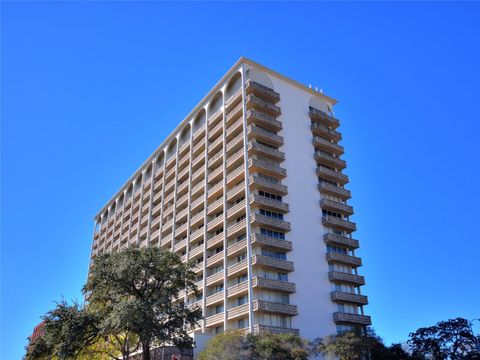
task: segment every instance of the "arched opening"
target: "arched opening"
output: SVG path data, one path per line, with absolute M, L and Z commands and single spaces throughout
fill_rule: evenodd
M 190 136 L 190 124 L 188 124 L 183 130 L 181 133 L 179 141 L 179 145 L 181 146 L 182 145 L 189 140 Z
M 163 167 L 164 161 L 164 153 L 162 150 L 159 155 L 157 157 L 155 163 L 155 170 L 157 170 Z
M 206 121 L 206 113 L 204 109 L 202 109 L 197 115 L 193 123 L 193 131 L 194 133 L 204 125 Z
M 152 171 L 152 165 L 150 164 L 147 168 L 147 169 L 145 173 L 145 179 L 149 179 L 151 177 Z
M 218 92 L 213 98 L 209 106 L 209 117 L 214 114 L 221 108 L 222 104 L 222 96 L 221 92 Z
M 274 87 L 272 82 L 269 76 L 264 73 L 257 70 L 253 68 L 246 70 L 246 80 L 250 80 L 265 86 L 273 90 L 274 90 Z
M 241 78 L 241 74 L 238 72 L 237 72 L 230 81 L 226 89 L 226 98 L 227 100 L 236 93 L 236 91 L 240 89 L 242 84 L 241 83 L 242 79 Z
M 121 208 L 123 206 L 124 200 L 124 194 L 122 193 L 119 198 L 118 203 L 118 208 Z
M 173 139 L 168 148 L 167 153 L 167 160 L 169 159 L 175 154 L 176 150 L 177 140 L 175 139 L 177 138 Z
M 134 185 L 130 184 L 127 189 L 126 196 L 125 198 L 127 199 L 131 197 L 133 192 L 133 186 Z
M 137 178 L 134 183 L 134 193 L 139 189 L 140 189 L 142 181 L 142 174 L 140 174 Z

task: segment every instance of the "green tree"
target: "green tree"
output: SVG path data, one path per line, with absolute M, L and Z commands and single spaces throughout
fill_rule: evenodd
M 66 359 L 77 359 L 85 349 L 89 347 L 97 341 L 98 332 L 97 323 L 97 319 L 91 314 L 86 311 L 77 303 L 70 305 L 63 300 L 57 304 L 56 307 L 43 316 L 44 324 L 42 328 L 43 334 L 34 341 L 30 343 L 27 349 L 26 359 L 43 359 L 55 357 L 61 360 Z
M 199 309 L 191 309 L 181 301 L 174 302 L 182 290 L 196 292 L 195 281 L 195 273 L 191 270 L 191 265 L 183 263 L 178 255 L 167 251 L 162 251 L 157 248 L 129 248 L 120 252 L 112 254 L 102 254 L 95 258 L 89 279 L 83 290 L 89 302 L 89 309 L 99 320 L 99 333 L 105 338 L 127 334 L 136 337 L 141 348 L 144 360 L 150 360 L 150 347 L 172 344 L 181 348 L 188 348 L 193 346 L 193 340 L 188 334 L 188 330 L 196 325 L 201 316 Z
M 410 338 L 408 342 L 412 350 L 412 355 L 416 358 L 420 358 L 424 357 L 436 360 L 457 359 L 480 359 L 480 352 L 478 348 L 479 344 L 478 339 L 473 332 L 468 320 L 461 318 L 457 318 L 439 322 L 435 325 L 430 327 L 420 328 L 414 332 L 409 334 Z
M 297 335 L 293 334 L 274 334 L 266 333 L 256 336 L 254 345 L 255 351 L 259 358 L 263 360 L 307 360 L 309 356 L 308 342 Z
M 217 335 L 210 339 L 203 350 L 199 355 L 198 360 L 249 360 L 255 358 L 254 351 L 254 342 L 251 334 L 246 336 L 240 331 L 229 331 L 218 335 Z

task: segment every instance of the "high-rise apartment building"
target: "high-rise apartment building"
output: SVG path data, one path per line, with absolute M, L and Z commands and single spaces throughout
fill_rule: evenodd
M 357 273 L 362 261 L 355 253 L 360 244 L 351 236 L 357 227 L 349 218 L 354 211 L 346 202 L 352 195 L 345 187 L 349 178 L 343 172 L 347 165 L 341 158 L 345 148 L 338 144 L 342 136 L 337 130 L 339 123 L 332 112 L 335 100 L 248 59 L 241 58 L 164 141 L 96 216 L 92 256 L 101 252 L 114 252 L 133 244 L 158 247 L 178 253 L 183 260 L 195 262 L 199 295 L 183 294 L 180 301 L 201 306 L 204 317 L 194 335 L 197 341 L 228 329 L 243 329 L 257 333 L 267 331 L 275 333 L 294 332 L 308 338 L 329 335 L 341 330 L 369 325 L 371 321 L 362 308 L 369 302 L 360 287 L 365 284 L 364 277 Z

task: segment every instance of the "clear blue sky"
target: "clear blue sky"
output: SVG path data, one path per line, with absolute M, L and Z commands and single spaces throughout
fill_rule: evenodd
M 335 111 L 341 120 L 349 174 L 361 250 L 370 304 L 367 309 L 379 334 L 389 343 L 405 340 L 411 330 L 453 317 L 480 317 L 480 308 L 478 210 L 480 202 L 479 120 L 480 8 L 479 3 L 241 3 L 187 4 L 112 2 L 2 2 L 2 123 L 1 144 L 2 200 L 1 306 L 2 340 L 1 360 L 21 359 L 26 339 L 43 314 L 63 295 L 66 299 L 81 298 L 80 289 L 86 278 L 93 225 L 92 217 L 239 57 L 244 55 L 304 83 L 316 85 L 340 101 Z

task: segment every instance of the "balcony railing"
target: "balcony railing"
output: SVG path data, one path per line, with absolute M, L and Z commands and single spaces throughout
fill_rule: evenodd
M 228 318 L 229 320 L 244 316 L 244 315 L 248 315 L 249 307 L 248 303 L 238 306 L 234 307 L 228 310 L 227 309 Z
M 318 136 L 314 135 L 313 139 L 313 143 L 314 147 L 325 150 L 329 152 L 335 153 L 337 155 L 341 155 L 345 152 L 343 146 L 330 142 L 330 141 Z
M 256 288 L 256 287 L 265 289 L 283 291 L 281 292 L 296 293 L 296 287 L 295 283 L 291 283 L 289 282 L 265 278 L 257 276 L 252 279 L 252 287 Z
M 275 116 L 279 116 L 281 113 L 281 109 L 277 106 L 270 102 L 251 94 L 246 97 L 246 104 L 248 109 L 252 108 L 253 107 L 261 110 Z
M 260 205 L 263 207 L 262 208 L 275 210 L 277 211 L 284 212 L 284 213 L 289 211 L 289 206 L 288 204 L 281 201 L 269 198 L 268 197 L 257 194 L 251 194 L 250 197 L 250 203 L 253 204 Z
M 224 320 L 224 314 L 223 312 L 221 313 L 210 316 L 206 318 L 206 326 L 208 326 L 208 327 L 217 325 L 223 322 Z
M 258 311 L 274 313 L 289 315 L 293 316 L 298 314 L 297 307 L 296 305 L 287 304 L 275 302 L 260 300 L 253 300 L 253 310 Z
M 285 154 L 282 152 L 273 148 L 266 146 L 255 141 L 249 141 L 248 148 L 248 150 L 252 152 L 253 153 L 262 155 L 268 157 L 272 158 L 277 161 L 281 161 L 285 160 Z
M 351 198 L 351 191 L 347 190 L 323 181 L 319 183 L 318 188 L 320 192 L 320 193 L 325 194 L 332 195 L 340 198 L 343 200 L 347 200 Z
M 272 143 L 272 145 L 279 146 L 283 145 L 284 141 L 283 137 L 277 134 L 254 125 L 251 125 L 247 126 L 247 133 L 249 136 L 249 138 L 255 138 L 266 141 L 267 142 Z
M 361 258 L 352 256 L 345 254 L 334 252 L 327 252 L 326 257 L 328 262 L 333 262 L 346 264 L 355 267 L 361 266 L 362 264 Z
M 317 167 L 317 175 L 341 184 L 341 185 L 345 185 L 349 181 L 348 176 L 339 172 L 332 170 L 320 165 L 320 166 Z
M 284 195 L 288 193 L 287 188 L 286 186 L 279 183 L 275 183 L 255 175 L 251 175 L 249 179 L 249 184 L 251 185 L 255 185 L 258 189 L 269 190 L 273 190 L 277 192 L 282 195 Z
M 370 316 L 357 314 L 353 314 L 340 312 L 336 312 L 333 314 L 333 318 L 336 323 L 351 323 L 361 325 L 371 325 L 371 320 Z
M 206 301 L 206 305 L 208 306 L 213 305 L 220 302 L 223 302 L 224 298 L 224 291 L 221 291 L 207 297 Z
M 270 101 L 275 103 L 279 101 L 280 99 L 280 95 L 272 89 L 266 86 L 251 80 L 248 80 L 245 89 L 247 94 L 255 94 Z
M 331 299 L 332 301 L 345 302 L 356 303 L 354 304 L 364 305 L 368 304 L 368 298 L 367 296 L 351 293 L 337 291 L 333 291 L 332 293 L 331 291 Z
M 335 217 L 327 215 L 326 215 L 322 217 L 322 224 L 325 226 L 332 227 L 341 230 L 345 231 L 350 232 L 356 231 L 356 224 L 352 222 Z
M 296 329 L 288 328 L 275 326 L 256 324 L 254 326 L 254 333 L 257 334 L 263 333 L 280 334 L 294 334 L 298 335 L 300 330 Z
M 286 170 L 283 168 L 279 166 L 263 160 L 252 158 L 248 160 L 250 171 L 260 171 L 265 173 L 270 176 L 277 176 L 282 178 L 286 176 Z
M 341 140 L 342 139 L 342 135 L 338 132 L 330 129 L 326 126 L 316 122 L 311 123 L 311 129 L 314 134 L 316 135 L 320 135 L 336 142 Z
M 353 214 L 353 207 L 350 206 L 337 201 L 330 200 L 325 198 L 324 198 L 320 200 L 320 205 L 322 209 L 326 210 L 330 210 L 334 212 L 349 216 Z
M 290 241 L 285 240 L 272 237 L 256 233 L 251 235 L 251 241 L 252 245 L 258 245 L 278 250 L 289 251 L 292 249 L 292 245 Z
M 259 112 L 252 109 L 247 111 L 247 120 L 249 124 L 251 123 L 255 123 L 271 129 L 275 131 L 280 131 L 283 127 L 281 122 L 275 119 L 275 117 L 270 115 Z
M 294 267 L 293 262 L 289 261 L 257 254 L 252 257 L 252 264 L 253 266 L 257 265 L 278 269 L 289 271 L 293 271 Z
M 258 214 L 259 213 L 253 213 L 255 214 L 251 214 L 251 219 L 249 220 L 253 223 L 256 223 L 261 225 L 265 225 L 272 228 L 281 230 L 286 231 L 290 231 L 291 227 L 290 228 L 290 223 L 286 221 L 273 218 Z
M 310 113 L 309 111 L 310 117 L 311 119 L 332 127 L 334 129 L 335 129 L 340 125 L 339 120 L 331 116 L 320 110 L 310 107 Z
M 331 271 L 328 275 L 329 275 L 329 280 L 335 282 L 344 282 L 351 283 L 357 285 L 365 285 L 365 280 L 363 276 L 347 273 L 335 271 Z
M 228 293 L 228 297 L 233 297 L 246 293 L 248 290 L 248 281 L 244 281 L 242 282 L 229 287 L 228 290 L 227 295 Z
M 337 245 L 346 247 L 350 249 L 355 249 L 359 247 L 359 243 L 358 240 L 357 240 L 343 236 L 336 234 L 330 233 L 328 233 L 324 235 L 324 239 L 325 243 L 332 245 Z
M 346 168 L 346 162 L 343 160 L 337 157 L 331 156 L 333 155 L 326 154 L 320 151 L 316 151 L 315 154 L 315 158 L 317 162 L 318 163 L 333 167 L 341 170 Z

